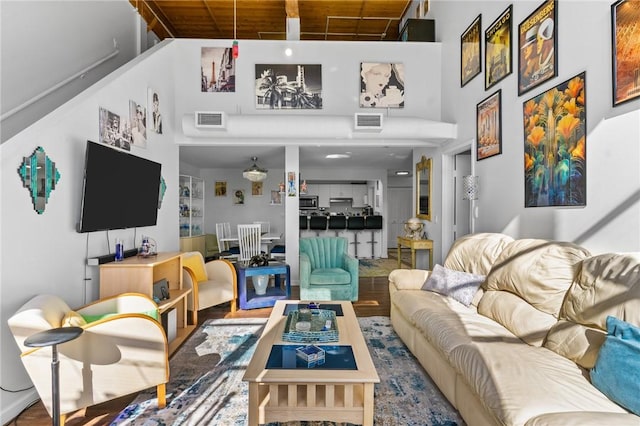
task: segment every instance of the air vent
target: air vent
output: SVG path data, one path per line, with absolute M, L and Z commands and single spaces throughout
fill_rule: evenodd
M 383 125 L 383 117 L 382 113 L 355 113 L 355 130 L 381 130 Z
M 208 112 L 197 111 L 195 114 L 195 128 L 218 129 L 222 129 L 226 128 L 226 114 L 223 112 Z

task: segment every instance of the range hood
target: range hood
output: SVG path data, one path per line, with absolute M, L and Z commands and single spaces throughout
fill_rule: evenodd
M 351 206 L 353 202 L 353 198 L 334 197 L 329 199 L 329 201 L 331 205 L 339 204 L 342 205 L 347 205 Z

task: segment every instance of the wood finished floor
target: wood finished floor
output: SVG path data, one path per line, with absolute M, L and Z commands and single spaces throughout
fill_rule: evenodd
M 373 278 L 359 278 L 359 300 L 354 303 L 354 309 L 358 317 L 375 316 L 390 316 L 390 303 L 387 277 L 377 277 Z M 65 425 L 70 426 L 88 425 L 97 426 L 107 426 L 113 421 L 120 411 L 136 398 L 137 393 L 126 396 L 93 406 L 68 415 Z M 199 325 L 208 319 L 225 318 L 267 318 L 271 312 L 271 308 L 237 311 L 234 315 L 230 314 L 229 303 L 199 311 L 198 318 Z M 33 406 L 27 409 L 14 419 L 4 425 L 13 426 L 47 426 L 52 424 L 51 418 L 39 400 Z M 292 299 L 299 299 L 299 287 L 292 287 Z

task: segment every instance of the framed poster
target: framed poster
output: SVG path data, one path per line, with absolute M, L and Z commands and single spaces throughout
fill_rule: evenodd
M 201 92 L 235 92 L 235 77 L 236 61 L 233 57 L 231 47 L 201 47 Z
M 477 161 L 496 155 L 501 154 L 502 143 L 501 138 L 501 90 L 498 91 L 486 98 L 477 105 L 477 120 L 476 157 Z
M 255 93 L 257 109 L 322 109 L 322 77 L 320 64 L 255 64 Z
M 512 73 L 512 4 L 485 30 L 485 90 L 489 89 L 507 76 Z
M 518 25 L 518 94 L 521 95 L 557 75 L 558 66 L 557 57 L 557 13 L 556 0 L 547 0 Z
M 223 197 L 227 196 L 227 182 L 225 181 L 215 181 L 215 196 L 218 197 Z
M 263 194 L 263 182 L 251 182 L 251 192 L 252 196 L 262 196 Z
M 478 15 L 468 28 L 464 32 L 461 36 L 461 87 L 463 87 L 476 76 L 481 73 L 481 40 L 480 36 L 481 28 L 481 15 Z
M 525 192 L 525 207 L 558 206 L 586 206 L 586 72 L 582 73 L 523 103 Z
M 640 41 L 640 0 L 619 0 L 611 6 L 612 20 L 612 59 L 613 107 L 640 97 Z
M 270 204 L 273 205 L 280 205 L 282 204 L 282 200 L 281 193 L 277 190 L 271 190 L 271 199 Z
M 245 194 L 243 189 L 238 189 L 234 190 L 233 204 L 236 205 L 244 205 L 245 203 Z
M 360 85 L 359 106 L 362 108 L 404 108 L 404 63 L 381 63 L 363 62 L 360 66 Z

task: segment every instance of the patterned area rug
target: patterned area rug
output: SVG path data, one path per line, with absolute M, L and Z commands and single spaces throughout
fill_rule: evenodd
M 176 426 L 181 425 L 241 426 L 247 425 L 247 407 L 248 387 L 242 378 L 266 320 L 262 319 L 220 319 L 208 321 L 195 331 L 170 361 L 171 379 L 167 386 L 167 407 L 158 410 L 154 388 L 141 393 L 132 403 L 121 412 L 112 425 Z M 375 388 L 374 424 L 382 426 L 403 426 L 407 425 L 442 426 L 464 425 L 463 420 L 442 394 L 392 329 L 389 317 L 359 317 L 359 322 L 381 381 Z M 333 422 L 288 422 L 286 426 L 334 426 Z

